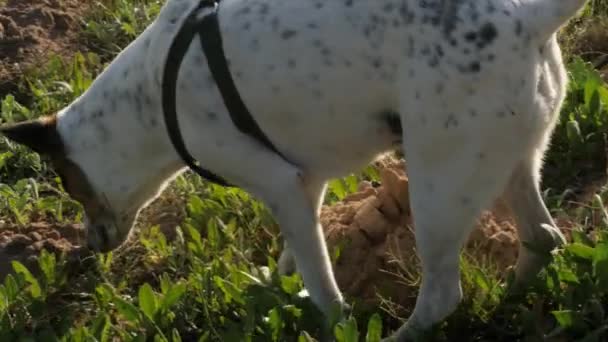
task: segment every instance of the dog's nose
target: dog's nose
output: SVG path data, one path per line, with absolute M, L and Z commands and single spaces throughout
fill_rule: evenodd
M 117 243 L 117 231 L 115 226 L 106 222 L 91 222 L 85 219 L 85 223 L 87 234 L 87 246 L 90 250 L 103 253 L 111 250 L 116 247 Z
M 102 224 L 95 224 L 88 227 L 87 231 L 88 237 L 87 242 L 88 248 L 96 252 L 106 252 L 111 249 L 111 244 L 108 232 L 106 225 Z

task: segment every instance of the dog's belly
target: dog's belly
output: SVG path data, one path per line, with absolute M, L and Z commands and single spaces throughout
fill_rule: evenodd
M 239 91 L 259 125 L 277 147 L 295 163 L 304 168 L 334 176 L 359 169 L 380 153 L 398 145 L 401 138 L 396 79 L 399 65 L 391 56 L 398 55 L 391 52 L 397 47 L 386 44 L 374 47 L 370 45 L 370 40 L 354 36 L 358 31 L 352 22 L 331 20 L 332 9 L 315 9 L 314 2 L 292 1 L 254 1 L 242 2 L 224 1 L 220 11 L 224 48 Z M 270 3 L 273 13 L 262 20 L 260 15 L 252 16 L 242 12 L 265 11 L 264 3 Z M 328 1 L 325 6 L 338 6 Z M 303 14 L 294 17 L 295 11 Z
M 256 121 L 274 144 L 292 161 L 301 167 L 327 173 L 336 176 L 363 166 L 378 154 L 398 144 L 401 140 L 401 133 L 399 115 L 389 99 L 385 99 L 379 91 L 380 85 L 371 84 L 368 88 L 362 85 L 356 77 L 336 77 L 335 82 L 330 82 L 321 96 L 305 91 L 306 87 L 302 85 L 302 78 L 291 77 L 284 80 L 274 79 L 267 79 L 267 86 L 259 85 L 255 80 L 257 76 L 243 77 L 239 84 L 242 95 Z M 278 92 L 272 91 L 272 82 L 282 89 Z

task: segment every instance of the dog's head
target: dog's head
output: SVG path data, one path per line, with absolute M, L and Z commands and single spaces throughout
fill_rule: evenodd
M 106 153 L 89 152 L 87 157 L 83 157 L 83 153 L 71 153 L 58 128 L 58 117 L 54 115 L 35 120 L 32 120 L 10 125 L 0 126 L 0 134 L 17 143 L 27 146 L 36 152 L 49 158 L 53 168 L 60 177 L 64 187 L 71 197 L 81 203 L 85 212 L 84 222 L 87 233 L 87 239 L 88 247 L 95 251 L 106 252 L 114 249 L 124 242 L 134 222 L 138 210 L 143 204 L 143 200 L 137 200 L 134 195 L 141 192 L 142 185 L 137 183 L 130 187 L 122 184 L 112 187 L 105 186 L 112 178 L 116 179 L 118 175 L 112 175 L 112 169 L 125 168 L 125 164 L 110 167 L 106 166 L 116 160 L 115 155 L 110 156 Z M 128 205 L 129 202 L 136 205 Z

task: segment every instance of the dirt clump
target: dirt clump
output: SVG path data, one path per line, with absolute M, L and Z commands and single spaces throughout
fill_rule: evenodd
M 377 292 L 382 298 L 407 307 L 414 302 L 419 281 L 418 261 L 415 250 L 415 240 L 408 194 L 408 181 L 403 160 L 386 159 L 380 163 L 381 185 L 375 187 L 369 182 L 362 182 L 359 187 L 359 191 L 348 196 L 342 201 L 331 206 L 323 206 L 321 214 L 321 218 L 330 251 L 339 250 L 339 255 L 335 263 L 334 270 L 339 287 L 352 299 L 359 301 L 359 305 L 375 307 L 381 302 Z M 506 206 L 498 200 L 495 207 L 481 215 L 464 248 L 476 260 L 491 260 L 497 267 L 504 269 L 514 264 L 518 254 L 518 243 L 514 223 Z
M 35 271 L 37 267 L 37 260 L 42 250 L 44 249 L 51 253 L 60 254 L 64 253 L 69 254 L 80 249 L 85 238 L 84 230 L 81 224 L 66 224 L 34 223 L 30 224 L 25 227 L 21 227 L 0 221 L 0 282 L 8 274 L 13 272 L 12 263 L 13 260 L 19 261 L 29 268 Z

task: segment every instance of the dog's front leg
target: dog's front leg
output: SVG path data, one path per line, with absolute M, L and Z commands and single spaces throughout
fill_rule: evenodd
M 325 188 L 325 180 L 310 176 L 285 161 L 275 154 L 258 148 L 251 148 L 249 152 L 241 154 L 246 158 L 238 160 L 241 164 L 244 160 L 248 167 L 247 172 L 234 173 L 238 168 L 226 168 L 221 174 L 229 175 L 228 179 L 234 179 L 236 184 L 246 184 L 245 188 L 263 200 L 268 206 L 277 220 L 286 244 L 289 248 L 289 255 L 290 263 L 294 261 L 312 300 L 322 312 L 329 316 L 336 308 L 344 309 L 343 297 L 336 283 L 318 215 Z
M 325 182 L 297 173 L 289 183 L 281 188 L 282 193 L 273 204 L 271 208 L 281 228 L 285 241 L 285 249 L 279 263 L 279 272 L 284 273 L 291 270 L 285 269 L 285 265 L 293 271 L 297 268 L 312 299 L 327 316 L 337 304 L 341 309 L 344 305 L 343 299 L 335 280 L 318 214 L 325 187 Z

